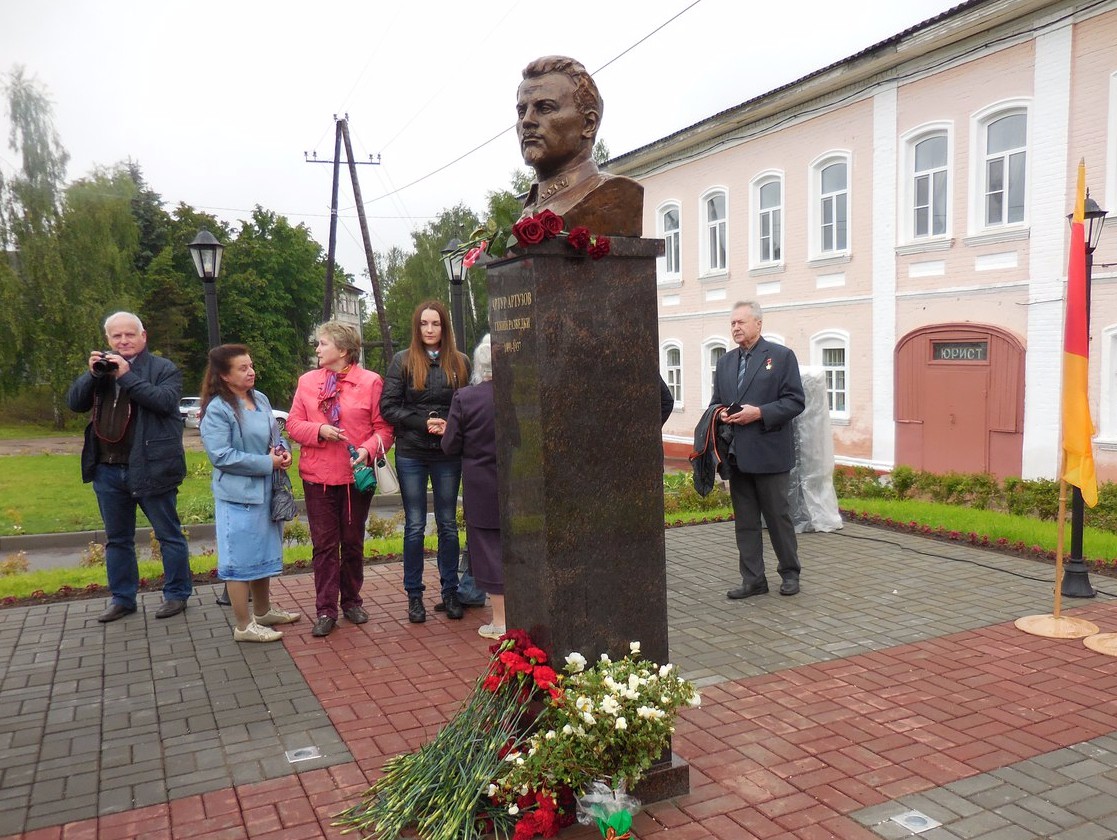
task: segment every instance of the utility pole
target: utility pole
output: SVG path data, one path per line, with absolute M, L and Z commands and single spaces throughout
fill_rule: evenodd
M 348 129 L 348 113 L 339 120 L 335 113 L 335 144 L 333 161 L 318 160 L 316 152 L 312 156 L 304 151 L 304 160 L 309 163 L 329 163 L 333 165 L 331 216 L 323 313 L 323 320 L 331 319 L 334 298 L 333 289 L 333 276 L 335 262 L 341 144 L 344 143 L 358 215 L 366 258 L 382 338 L 385 366 L 390 361 L 394 353 L 388 325 L 378 276 L 376 271 L 369 230 L 356 169 L 357 165 L 380 165 L 379 154 L 375 160 L 369 155 L 369 161 L 355 161 Z
M 373 293 L 384 352 L 384 363 L 386 367 L 393 357 L 393 348 L 372 249 L 370 235 L 361 192 L 348 129 L 347 115 L 340 123 L 352 185 Z

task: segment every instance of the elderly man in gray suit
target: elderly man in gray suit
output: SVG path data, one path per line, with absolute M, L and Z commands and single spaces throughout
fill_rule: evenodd
M 738 302 L 731 311 L 731 334 L 738 348 L 726 353 L 718 362 L 710 406 L 723 405 L 716 418 L 731 434 L 728 469 L 742 584 L 726 593 L 729 599 L 741 599 L 769 592 L 764 566 L 761 521 L 762 514 L 778 561 L 777 570 L 782 580 L 779 594 L 791 596 L 799 593 L 800 564 L 797 553 L 797 542 L 789 508 L 789 474 L 795 460 L 792 420 L 804 410 L 804 393 L 796 357 L 789 348 L 769 342 L 761 335 L 762 309 L 755 301 Z

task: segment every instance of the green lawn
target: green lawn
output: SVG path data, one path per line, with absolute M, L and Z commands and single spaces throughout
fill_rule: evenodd
M 41 455 L 0 456 L 0 535 L 32 534 L 94 530 L 102 527 L 92 484 L 81 483 L 80 455 L 41 454 Z M 212 522 L 214 506 L 210 485 L 211 467 L 205 453 L 187 452 L 188 475 L 179 491 L 178 510 L 184 524 Z M 296 498 L 302 495 L 301 482 L 297 480 L 297 463 L 299 454 L 296 447 L 292 472 Z M 140 513 L 140 525 L 147 526 L 147 520 Z

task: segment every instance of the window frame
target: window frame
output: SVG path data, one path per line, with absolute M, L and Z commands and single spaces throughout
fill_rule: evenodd
M 809 200 L 808 211 L 810 258 L 816 260 L 850 256 L 852 252 L 853 212 L 853 188 L 852 153 L 848 150 L 830 150 L 816 158 L 810 165 L 808 175 L 809 191 Z M 845 247 L 823 250 L 823 202 L 829 196 L 836 196 L 843 193 L 845 200 Z M 846 184 L 844 190 L 826 194 L 822 193 L 822 176 L 825 169 L 840 162 L 846 166 Z
M 657 279 L 660 284 L 681 284 L 682 276 L 681 264 L 683 252 L 682 229 L 682 206 L 680 201 L 672 199 L 663 202 L 656 208 L 656 224 L 657 236 L 665 240 L 665 253 L 663 257 L 657 258 Z M 672 210 L 675 211 L 678 226 L 674 232 L 676 263 L 674 272 L 670 269 L 669 262 L 670 245 L 665 220 L 666 214 Z
M 729 214 L 730 208 L 728 187 L 723 186 L 714 186 L 704 191 L 699 200 L 699 239 L 700 277 L 723 277 L 729 274 Z M 712 226 L 709 219 L 708 210 L 709 202 L 720 194 L 723 198 L 725 218 L 718 221 L 721 228 L 721 238 L 724 251 L 724 265 L 718 266 L 711 265 L 710 232 Z
M 660 348 L 660 374 L 674 397 L 674 409 L 680 409 L 684 408 L 684 398 L 685 370 L 683 348 L 682 342 L 676 339 L 669 339 L 662 342 Z M 678 366 L 668 365 L 670 351 L 678 351 Z M 671 376 L 673 369 L 676 375 Z
M 828 413 L 831 420 L 849 422 L 851 415 L 851 391 L 852 391 L 850 334 L 846 331 L 837 329 L 830 329 L 813 334 L 810 340 L 812 366 L 818 366 L 825 371 Z M 839 369 L 844 373 L 844 386 L 839 390 L 845 395 L 845 410 L 830 409 L 830 395 L 838 389 L 832 387 L 828 371 Z M 839 368 L 824 364 L 825 350 L 840 349 L 844 352 L 844 364 Z
M 750 268 L 771 268 L 785 265 L 785 227 L 786 223 L 785 204 L 786 192 L 784 171 L 772 169 L 758 173 L 750 183 L 750 199 L 752 210 L 750 214 L 751 241 L 753 245 L 750 249 Z M 763 242 L 762 225 L 764 214 L 774 211 L 778 214 L 778 240 L 776 244 L 779 251 L 779 257 L 764 259 Z M 761 198 L 762 189 L 773 184 L 778 184 L 780 193 L 778 206 L 766 209 L 762 207 Z
M 939 121 L 921 125 L 905 133 L 901 138 L 903 151 L 901 184 L 902 189 L 898 230 L 903 243 L 912 244 L 935 243 L 950 239 L 953 231 L 954 155 L 954 127 L 951 121 Z M 945 230 L 941 233 L 934 233 L 933 226 L 929 233 L 920 235 L 915 229 L 916 173 L 916 147 L 921 143 L 935 137 L 944 137 L 946 141 Z
M 1032 196 L 1032 148 L 1034 133 L 1031 102 L 1030 98 L 1016 98 L 1000 101 L 980 110 L 971 115 L 970 163 L 969 174 L 969 223 L 968 228 L 970 235 L 977 235 L 1029 229 L 1030 223 L 1030 200 Z M 1000 119 L 1021 113 L 1025 118 L 1026 139 L 1022 150 L 1024 154 L 1023 179 L 1023 217 L 1017 221 L 1007 221 L 991 224 L 987 223 L 987 176 L 989 156 L 987 152 L 989 127 Z M 1010 184 L 1006 183 L 1004 191 L 1007 195 Z M 1003 214 L 1007 220 L 1007 202 Z
M 709 336 L 702 342 L 702 406 L 708 406 L 713 396 L 713 384 L 716 371 L 716 363 L 711 365 L 710 358 L 712 351 L 721 348 L 725 354 L 736 346 L 729 337 L 721 336 Z

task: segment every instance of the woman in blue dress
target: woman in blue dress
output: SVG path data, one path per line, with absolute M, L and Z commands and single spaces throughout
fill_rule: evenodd
M 203 381 L 200 431 L 202 442 L 213 467 L 211 486 L 214 494 L 219 576 L 225 581 L 236 622 L 233 638 L 238 642 L 269 642 L 279 640 L 283 634 L 271 627 L 297 621 L 302 615 L 273 606 L 270 600 L 270 578 L 282 572 L 282 523 L 271 520 L 272 472 L 276 469 L 288 469 L 293 458 L 282 442 L 267 396 L 254 389 L 255 377 L 252 360 L 245 345 L 227 344 L 211 349 Z M 249 593 L 255 611 L 250 612 Z

